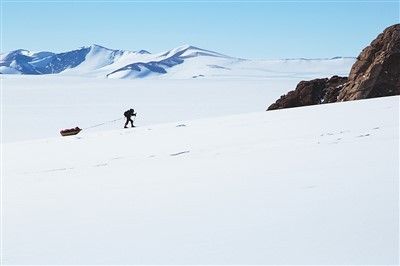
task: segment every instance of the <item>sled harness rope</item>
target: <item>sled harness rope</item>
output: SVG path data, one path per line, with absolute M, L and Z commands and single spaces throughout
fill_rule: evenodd
M 91 126 L 84 128 L 82 129 L 86 129 L 84 130 L 97 127 L 107 124 L 111 123 L 124 119 L 123 117 L 121 118 L 120 118 L 108 121 L 101 123 Z

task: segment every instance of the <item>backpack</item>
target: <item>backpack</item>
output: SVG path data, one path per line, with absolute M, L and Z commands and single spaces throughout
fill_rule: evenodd
M 132 109 L 125 111 L 124 114 L 125 117 L 129 117 L 134 115 L 134 110 Z

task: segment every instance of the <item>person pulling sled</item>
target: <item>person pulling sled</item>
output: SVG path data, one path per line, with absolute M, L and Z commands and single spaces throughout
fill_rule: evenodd
M 134 116 L 136 117 L 136 112 L 135 114 L 134 109 L 130 109 L 124 112 L 124 116 L 126 117 L 126 122 L 124 126 L 124 128 L 128 128 L 127 126 L 129 122 L 131 123 L 131 127 L 136 127 L 133 125 L 133 121 L 131 117 Z

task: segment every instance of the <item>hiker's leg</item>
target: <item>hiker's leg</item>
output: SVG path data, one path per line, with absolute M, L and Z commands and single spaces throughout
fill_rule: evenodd
M 133 121 L 130 117 L 129 121 L 130 120 L 132 128 L 133 126 L 134 128 Z
M 124 126 L 126 128 L 130 119 L 128 117 L 127 119 Z

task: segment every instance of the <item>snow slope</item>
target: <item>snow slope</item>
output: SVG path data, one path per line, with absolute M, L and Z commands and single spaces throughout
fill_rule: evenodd
M 57 136 L 60 129 L 78 126 L 83 128 L 119 118 L 125 110 L 133 107 L 138 111 L 137 124 L 144 125 L 252 112 L 263 110 L 283 94 L 295 88 L 296 84 L 302 80 L 339 75 L 347 75 L 351 66 L 350 59 L 337 58 L 332 60 L 307 60 L 303 59 L 275 60 L 243 60 L 226 57 L 213 52 L 203 50 L 189 46 L 185 46 L 175 50 L 153 55 L 145 51 L 129 52 L 108 49 L 98 46 L 92 46 L 61 57 L 66 58 L 75 63 L 82 59 L 79 54 L 86 53 L 84 62 L 73 68 L 60 64 L 53 64 L 51 69 L 67 67 L 62 73 L 55 75 L 0 75 L 2 87 L 3 135 L 2 141 L 7 142 Z M 120 122 L 93 128 L 89 131 L 112 129 L 122 126 Z M 148 63 L 134 63 L 125 68 L 126 64 L 135 60 Z M 102 78 L 108 73 L 113 73 L 108 79 Z M 135 79 L 141 75 L 153 78 Z M 112 69 L 120 69 L 114 73 Z M 109 60 L 102 61 L 105 57 Z
M 3 115 L 3 142 L 26 140 L 58 136 L 61 129 L 78 126 L 84 128 L 115 119 L 121 118 L 124 111 L 133 107 L 138 113 L 136 124 L 140 126 L 146 125 L 252 112 L 263 111 L 280 96 L 290 90 L 294 89 L 297 83 L 302 80 L 337 74 L 338 68 L 321 62 L 319 69 L 312 69 L 313 64 L 307 66 L 290 61 L 286 74 L 276 65 L 271 63 L 270 68 L 276 67 L 277 71 L 282 71 L 279 75 L 275 73 L 263 73 L 264 78 L 257 77 L 255 71 L 250 71 L 243 77 L 229 77 L 210 78 L 202 77 L 186 79 L 173 78 L 169 79 L 138 79 L 130 80 L 89 78 L 54 75 L 1 75 L 3 96 L 1 100 Z M 123 127 L 123 120 L 98 127 L 87 129 L 91 132 Z M 170 74 L 175 76 L 192 75 L 187 72 L 178 71 Z M 290 70 L 297 70 L 298 74 L 293 74 Z M 223 73 L 225 69 L 215 69 Z
M 331 72 L 333 66 L 339 75 L 347 75 L 349 69 L 354 62 L 355 58 L 309 59 L 281 60 L 247 60 L 231 57 L 215 52 L 188 45 L 184 45 L 161 53 L 152 54 L 144 50 L 134 51 L 113 50 L 95 44 L 88 47 L 83 47 L 76 50 L 60 53 L 41 52 L 35 53 L 22 49 L 2 54 L 0 58 L 0 74 L 33 74 L 37 75 L 48 74 L 57 74 L 61 75 L 121 79 L 154 78 L 178 79 L 228 77 L 270 77 L 274 75 L 280 76 L 289 73 L 295 74 L 306 72 L 301 68 L 298 72 L 300 66 L 313 69 L 320 73 L 324 71 L 318 67 L 326 65 Z
M 175 123 L 144 126 L 140 128 L 93 133 L 84 132 L 74 137 L 62 137 L 4 144 L 3 207 L 3 264 L 325 264 L 399 264 L 399 256 L 399 96 L 266 112 L 260 112 Z

